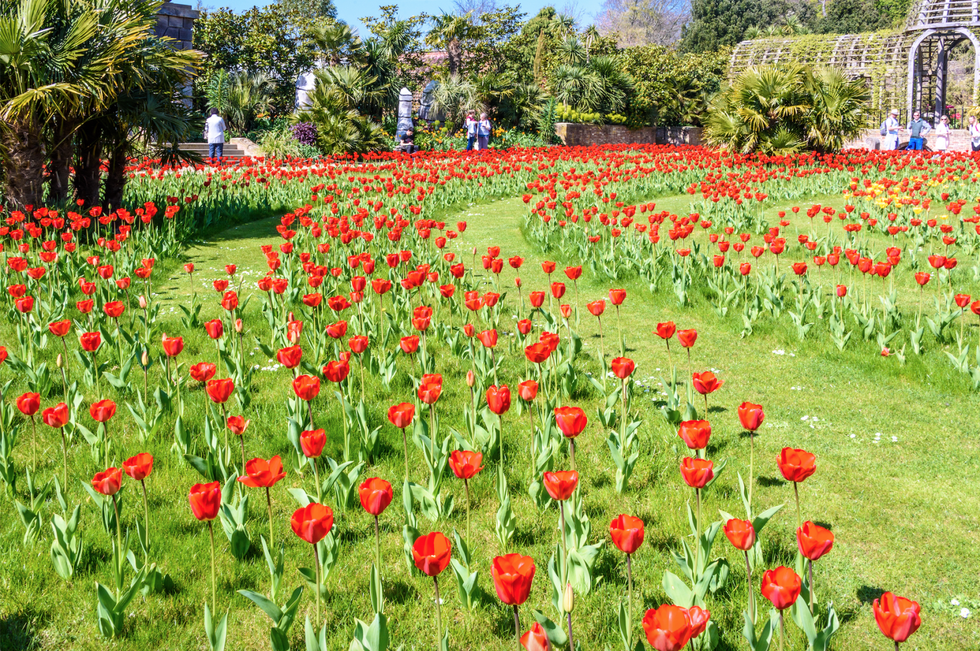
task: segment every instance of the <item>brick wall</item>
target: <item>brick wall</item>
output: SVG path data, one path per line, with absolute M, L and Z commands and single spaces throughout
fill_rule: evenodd
M 880 134 L 880 129 L 869 129 L 860 137 L 848 143 L 846 147 L 851 148 L 880 150 L 883 138 Z M 967 129 L 953 129 L 951 133 L 949 151 L 970 151 L 970 138 Z M 926 135 L 925 148 L 932 149 L 935 145 L 935 131 Z M 904 149 L 909 139 L 905 137 L 900 139 L 899 149 Z
M 180 49 L 192 49 L 192 33 L 194 21 L 199 17 L 199 12 L 189 5 L 177 4 L 165 0 L 157 13 L 157 24 L 155 32 L 159 36 L 166 36 L 178 41 Z
M 656 144 L 697 145 L 701 143 L 701 129 L 694 127 L 648 127 L 632 130 L 620 125 L 602 125 L 567 123 L 558 123 L 555 127 L 558 136 L 566 146 L 583 146 L 613 144 Z

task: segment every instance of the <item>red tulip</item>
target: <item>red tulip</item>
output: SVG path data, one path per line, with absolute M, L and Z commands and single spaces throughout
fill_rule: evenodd
M 917 602 L 886 592 L 878 599 L 874 600 L 872 606 L 875 620 L 883 635 L 897 643 L 905 641 L 921 626 L 920 607 Z
M 614 375 L 623 381 L 630 376 L 635 369 L 635 364 L 633 360 L 623 357 L 616 357 L 611 362 L 611 369 Z
M 694 636 L 691 615 L 688 609 L 670 604 L 666 604 L 657 609 L 649 609 L 642 620 L 642 624 L 649 644 L 658 651 L 680 651 Z
M 411 425 L 414 418 L 415 406 L 413 403 L 401 403 L 401 404 L 391 406 L 388 411 L 388 419 L 397 428 L 403 429 Z
M 574 438 L 581 434 L 584 430 L 588 422 L 588 418 L 582 408 L 565 406 L 554 409 L 556 423 L 564 435 L 569 438 Z
M 221 501 L 221 486 L 219 482 L 214 482 L 206 484 L 195 484 L 191 489 L 188 497 L 191 508 L 194 515 L 199 521 L 210 521 L 217 517 Z
M 49 324 L 49 330 L 54 336 L 63 337 L 69 333 L 71 328 L 71 321 L 67 319 L 64 320 L 53 322 Z
M 105 423 L 115 415 L 117 408 L 116 404 L 113 400 L 104 399 L 92 404 L 90 407 L 90 414 L 92 419 L 100 423 Z
M 724 382 L 716 377 L 711 371 L 693 374 L 693 385 L 696 391 L 702 395 L 707 395 L 721 388 Z
M 334 521 L 333 512 L 329 507 L 316 503 L 311 503 L 306 506 L 296 510 L 291 519 L 291 528 L 296 535 L 306 542 L 314 545 L 321 541 L 331 531 Z
M 764 420 L 765 416 L 762 406 L 748 402 L 743 402 L 738 408 L 738 415 L 743 428 L 747 431 L 755 431 L 760 427 Z
M 441 532 L 433 532 L 427 535 L 421 536 L 414 542 L 412 550 L 414 562 L 417 568 L 426 575 L 434 577 L 439 575 L 449 564 L 451 556 L 451 543 Z
M 449 458 L 449 465 L 456 476 L 460 479 L 470 479 L 480 472 L 483 468 L 482 463 L 483 456 L 481 452 L 456 450 L 452 452 Z
M 690 488 L 700 489 L 705 487 L 714 477 L 713 466 L 713 462 L 709 460 L 685 457 L 680 466 L 680 471 L 685 482 Z
M 552 498 L 558 501 L 565 501 L 572 495 L 578 483 L 579 477 L 577 471 L 560 471 L 556 472 L 545 472 L 543 476 L 543 482 L 547 491 Z
M 520 642 L 526 651 L 551 651 L 550 642 L 544 630 L 539 623 L 535 622 L 532 628 L 528 631 L 520 638 Z
M 53 428 L 63 428 L 69 422 L 70 418 L 69 409 L 65 403 L 59 403 L 53 407 L 46 409 L 42 413 L 42 419 L 45 424 Z
M 123 303 L 119 301 L 113 301 L 105 304 L 103 307 L 105 314 L 110 318 L 117 319 L 122 316 L 125 310 L 125 307 Z
M 303 431 L 300 436 L 300 442 L 303 453 L 307 458 L 317 458 L 321 456 L 326 441 L 325 430 L 321 429 Z
M 536 397 L 539 387 L 537 382 L 533 380 L 527 380 L 518 384 L 518 393 L 520 398 L 526 402 L 532 402 Z
M 697 330 L 691 329 L 681 330 L 677 331 L 678 340 L 682 347 L 687 348 L 693 347 L 696 341 L 698 335 Z
M 498 339 L 497 330 L 493 329 L 480 332 L 476 336 L 479 341 L 487 348 L 493 348 L 497 345 Z
M 212 379 L 207 382 L 206 387 L 206 391 L 213 402 L 217 404 L 223 404 L 229 399 L 235 388 L 232 379 Z
M 539 342 L 530 345 L 525 348 L 525 355 L 529 361 L 536 364 L 540 364 L 546 361 L 550 357 L 552 350 L 550 346 L 544 343 Z
M 626 297 L 626 291 L 623 289 L 610 289 L 609 292 L 610 300 L 615 306 L 619 306 L 625 301 Z
M 756 538 L 754 527 L 751 522 L 732 518 L 728 520 L 724 526 L 724 533 L 735 548 L 744 551 L 750 550 L 754 545 Z
M 393 490 L 390 483 L 380 478 L 369 478 L 359 486 L 359 494 L 360 502 L 365 511 L 376 517 L 381 515 L 385 509 L 389 506 L 393 499 Z
M 815 460 L 815 455 L 800 449 L 787 448 L 783 448 L 777 459 L 780 471 L 786 480 L 799 483 L 813 475 L 816 469 Z
M 418 349 L 420 342 L 420 337 L 416 335 L 404 337 L 400 340 L 400 347 L 403 352 L 407 354 L 414 354 Z
M 196 381 L 204 383 L 211 379 L 216 373 L 216 365 L 211 363 L 203 362 L 194 365 L 190 367 L 190 376 Z
M 706 420 L 695 420 L 693 421 L 685 421 L 680 424 L 678 433 L 689 449 L 696 450 L 705 449 L 709 441 L 711 434 L 711 424 Z
M 761 592 L 773 605 L 778 610 L 784 610 L 793 606 L 796 602 L 801 590 L 801 579 L 792 569 L 782 566 L 775 569 L 766 571 L 762 579 Z
M 172 338 L 164 334 L 162 338 L 162 344 L 164 351 L 168 357 L 176 357 L 183 349 L 183 341 L 182 337 L 176 337 Z
M 320 392 L 320 380 L 314 376 L 306 375 L 300 375 L 295 378 L 292 383 L 293 389 L 297 397 L 304 401 L 308 402 L 314 399 Z
M 84 351 L 91 353 L 97 351 L 101 344 L 101 333 L 97 331 L 95 332 L 88 332 L 80 334 L 80 344 Z
M 294 346 L 277 350 L 277 359 L 280 364 L 288 369 L 296 368 L 301 363 L 302 355 L 302 350 L 300 346 Z
M 151 474 L 153 465 L 153 456 L 148 453 L 140 453 L 128 459 L 123 463 L 123 469 L 134 481 L 141 481 Z
M 281 462 L 281 458 L 277 455 L 266 461 L 260 458 L 254 458 L 248 461 L 245 468 L 246 475 L 238 478 L 239 482 L 247 486 L 255 488 L 270 488 L 283 479 L 286 475 Z
M 96 473 L 91 482 L 93 489 L 100 494 L 107 496 L 113 496 L 118 492 L 121 486 L 122 474 L 118 468 L 111 467 L 102 472 Z
M 350 370 L 349 362 L 342 360 L 339 361 L 330 361 L 322 369 L 324 375 L 327 380 L 335 383 L 339 383 L 345 380 L 348 377 Z
M 633 554 L 642 546 L 644 539 L 644 522 L 638 518 L 623 514 L 613 520 L 610 524 L 610 535 L 616 547 L 626 554 Z
M 223 335 L 223 322 L 218 319 L 214 319 L 205 323 L 204 326 L 209 337 L 215 340 L 221 338 Z
M 496 557 L 492 561 L 491 573 L 498 597 L 505 605 L 514 606 L 521 606 L 528 598 L 536 568 L 532 558 L 515 553 Z
M 809 521 L 805 521 L 797 530 L 797 537 L 798 547 L 802 555 L 811 561 L 816 561 L 821 557 L 832 549 L 834 542 L 834 536 L 832 532 Z
M 348 344 L 351 351 L 356 354 L 362 354 L 367 348 L 369 344 L 368 336 L 360 335 L 349 338 Z
M 27 392 L 18 397 L 16 401 L 16 406 L 24 415 L 32 417 L 40 410 L 40 394 Z
M 504 414 L 509 410 L 511 403 L 511 396 L 509 388 L 504 384 L 499 387 L 493 385 L 488 388 L 486 395 L 486 399 L 490 410 L 499 416 Z
M 422 377 L 418 390 L 418 396 L 421 401 L 426 404 L 431 405 L 438 401 L 442 390 L 442 376 L 438 374 L 425 374 Z
M 673 336 L 676 331 L 676 325 L 672 322 L 663 322 L 656 325 L 655 333 L 664 340 L 668 340 L 673 337 Z
M 588 303 L 587 308 L 591 314 L 597 317 L 601 317 L 604 311 L 605 305 L 605 301 L 600 299 L 596 301 Z

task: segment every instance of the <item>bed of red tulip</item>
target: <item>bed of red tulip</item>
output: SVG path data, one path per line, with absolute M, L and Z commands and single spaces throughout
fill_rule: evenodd
M 354 163 L 244 163 L 220 169 L 159 170 L 148 163 L 133 167 L 134 196 L 163 191 L 169 198 L 109 214 L 83 207 L 62 214 L 42 208 L 9 214 L 1 233 L 7 282 L 3 305 L 11 324 L 1 361 L 21 393 L 0 416 L 0 478 L 14 496 L 27 541 L 43 537 L 42 522 L 51 519 L 53 571 L 70 580 L 84 553 L 77 537 L 80 508 L 48 517 L 50 492 L 65 505 L 71 458 L 89 454 L 103 470 L 84 480 L 114 551 L 93 597 L 93 622 L 105 636 L 125 635 L 127 611 L 138 592 L 162 590 L 166 571 L 155 564 L 148 490 L 187 494 L 187 515 L 204 523 L 211 541 L 211 599 L 204 606 L 204 634 L 213 650 L 234 636 L 218 613 L 214 521 L 224 530 L 233 557 L 245 555 L 247 499 L 265 502 L 269 532 L 260 539 L 275 585 L 268 595 L 240 590 L 273 620 L 269 639 L 274 650 L 290 648 L 289 628 L 307 599 L 316 604 L 303 626 L 306 649 L 325 649 L 329 622 L 320 613 L 324 576 L 337 564 L 336 512 L 358 504 L 374 519 L 376 556 L 368 589 L 374 611 L 357 624 L 351 648 L 380 651 L 390 645 L 385 600 L 387 572 L 432 576 L 433 645 L 452 646 L 452 619 L 444 622 L 440 592 L 454 583 L 462 609 L 475 607 L 486 566 L 498 599 L 514 613 L 514 641 L 528 650 L 575 646 L 576 598 L 593 590 L 600 554 L 625 553 L 629 577 L 609 644 L 633 651 L 645 641 L 660 651 L 748 644 L 754 651 L 784 644 L 791 619 L 812 650 L 827 649 L 840 624 L 833 605 L 818 601 L 819 559 L 833 549 L 834 535 L 805 517 L 800 498 L 818 465 L 813 454 L 786 446 L 776 464 L 795 494 L 796 566 L 769 568 L 759 540 L 780 506 L 760 511 L 753 502 L 755 432 L 765 425 L 764 406 L 744 402 L 736 425 L 749 434 L 750 464 L 737 470 L 742 502 L 718 521 L 702 511 L 702 499 L 727 464 L 707 458 L 712 429 L 707 409 L 715 390 L 741 392 L 708 370 L 679 381 L 673 354 L 690 354 L 699 333 L 668 322 L 649 325 L 663 342 L 670 367 L 662 413 L 689 450 L 675 477 L 690 489 L 690 536 L 675 541 L 676 572 L 663 573 L 666 602 L 640 616 L 633 601 L 632 557 L 644 542 L 644 522 L 626 513 L 610 522 L 607 548 L 604 522 L 593 531 L 583 503 L 575 439 L 588 431 L 607 440 L 617 492 L 626 492 L 637 466 L 642 424 L 633 405 L 637 360 L 628 359 L 619 317 L 631 304 L 619 281 L 636 275 L 649 281 L 651 291 L 672 290 L 680 303 L 711 301 L 721 317 L 741 310 L 747 336 L 760 317 L 790 318 L 804 340 L 819 319 L 842 350 L 854 332 L 886 353 L 902 344 L 918 354 L 931 341 L 959 346 L 950 361 L 980 386 L 980 353 L 972 364 L 963 331 L 951 326 L 980 305 L 961 288 L 976 281 L 979 238 L 975 159 L 955 153 L 933 158 L 863 152 L 786 157 L 740 156 L 699 149 L 648 147 L 496 152 L 475 156 L 429 155 Z M 214 223 L 213 212 L 233 201 L 298 204 L 277 225 L 281 245 L 264 247 L 267 275 L 247 284 L 229 259 L 225 277 L 210 279 L 215 292 L 182 307 L 184 332 L 161 332 L 160 299 L 154 295 L 155 259 L 176 255 L 190 229 Z M 520 253 L 474 241 L 471 264 L 446 249 L 468 226 L 430 218 L 445 206 L 510 193 L 527 203 L 526 235 L 531 244 L 565 263 L 528 269 Z M 255 371 L 246 354 L 256 342 L 282 366 L 276 381 L 292 387 L 280 423 L 288 454 L 265 459 L 249 455 Z M 496 537 L 502 555 L 471 547 L 469 482 L 482 471 L 496 474 Z M 284 555 L 272 501 L 295 502 L 289 529 L 309 546 L 301 585 L 289 597 L 278 593 Z M 877 626 L 897 646 L 920 627 L 919 604 L 886 592 L 873 606 Z M 722 631 L 711 616 L 712 600 L 733 572 L 746 572 L 745 631 Z M 152 456 L 129 453 L 167 429 L 186 472 L 182 486 L 154 486 Z M 524 556 L 514 539 L 517 518 L 554 518 L 558 534 L 550 558 Z M 406 568 L 382 567 L 380 521 L 397 501 Z M 515 514 L 511 500 L 516 465 L 532 468 L 526 489 L 538 512 Z M 38 483 L 53 470 L 36 459 L 37 438 L 54 435 L 63 455 L 50 484 Z M 578 282 L 583 273 L 608 280 L 608 298 L 579 307 Z M 684 216 L 657 209 L 653 197 L 680 191 L 691 195 L 694 209 Z M 403 477 L 369 476 L 385 448 L 405 457 Z M 192 331 L 205 331 L 215 352 L 188 360 L 182 338 Z M 591 316 L 602 337 L 598 356 L 583 355 L 580 323 Z M 744 571 L 711 553 L 721 531 L 745 559 Z M 536 572 L 551 602 L 533 604 L 531 627 L 521 618 Z M 143 514 L 119 510 L 118 494 L 128 482 L 142 495 Z M 442 388 L 465 370 L 466 399 L 445 405 Z M 456 481 L 466 495 L 464 532 L 452 529 Z M 843 195 L 841 209 L 806 203 L 806 196 Z M 518 441 L 511 428 L 522 415 L 532 423 L 530 441 Z M 369 420 L 368 404 L 389 404 L 387 423 Z M 520 273 L 514 292 L 500 285 L 504 264 Z M 603 404 L 592 417 L 578 403 L 590 392 Z M 131 419 L 139 436 L 121 440 L 119 419 Z M 304 487 L 285 490 L 278 484 L 293 473 Z M 199 300 L 221 316 L 202 323 Z M 440 414 L 459 417 L 461 428 L 440 424 Z M 608 319 L 616 322 L 611 342 L 602 333 Z M 782 212 L 766 206 L 800 201 Z M 183 267 L 193 285 L 194 265 Z

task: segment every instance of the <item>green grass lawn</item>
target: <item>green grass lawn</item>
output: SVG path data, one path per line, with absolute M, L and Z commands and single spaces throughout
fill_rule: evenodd
M 923 626 L 902 649 L 975 649 L 980 641 L 975 613 L 964 619 L 950 601 L 977 604 L 978 530 L 978 398 L 936 345 L 903 365 L 894 357 L 881 357 L 875 343 L 856 341 L 839 353 L 821 324 L 801 342 L 788 319 L 759 322 L 754 335 L 743 339 L 738 312 L 722 320 L 698 294 L 690 307 L 679 308 L 671 291 L 651 295 L 644 282 L 628 279 L 621 320 L 629 357 L 637 361 L 634 413 L 640 420 L 640 461 L 625 493 L 616 493 L 612 459 L 595 412 L 601 396 L 585 384 L 579 401 L 591 418 L 576 451 L 586 512 L 592 523 L 591 542 L 606 540 L 596 567 L 596 587 L 574 605 L 575 634 L 583 649 L 621 648 L 614 618 L 626 591 L 625 557 L 609 542 L 608 523 L 621 512 L 636 515 L 646 522 L 646 542 L 633 559 L 639 613 L 668 601 L 660 582 L 665 570 L 678 571 L 669 554 L 688 533 L 685 503 L 694 501 L 677 468 L 687 449 L 659 412 L 660 381 L 670 373 L 666 348 L 652 332 L 658 322 L 670 320 L 700 333 L 691 358 L 694 371 L 713 369 L 726 384 L 709 398 L 713 433 L 707 456 L 728 467 L 704 495 L 705 517 L 719 520 L 718 509 L 742 515 L 736 475 L 748 476 L 749 441 L 741 432 L 735 408 L 744 400 L 763 404 L 767 416 L 756 440 L 755 510 L 786 504 L 762 535 L 767 567 L 794 563 L 796 517 L 792 486 L 783 480 L 774 461 L 784 445 L 816 453 L 818 472 L 801 486 L 803 516 L 833 530 L 836 546 L 816 566 L 817 595 L 822 604 L 832 601 L 842 621 L 832 648 L 851 651 L 891 648 L 874 624 L 870 603 L 885 590 L 917 600 L 923 607 Z M 54 573 L 49 556 L 51 514 L 61 510 L 53 500 L 41 508 L 44 524 L 40 540 L 27 545 L 11 497 L 0 503 L 0 649 L 204 649 L 203 604 L 211 596 L 207 529 L 192 516 L 185 496 L 201 476 L 171 450 L 173 418 L 168 418 L 156 439 L 142 444 L 120 396 L 120 411 L 113 423 L 117 463 L 137 452 L 150 451 L 157 461 L 148 483 L 154 562 L 174 579 L 172 590 L 132 601 L 124 637 L 106 641 L 96 628 L 94 583 L 111 584 L 111 546 L 92 501 L 80 485 L 99 469 L 80 438 L 73 443 L 68 507 L 81 503 L 86 560 L 67 584 Z M 411 385 L 403 372 L 387 392 L 377 378 L 368 377 L 368 419 L 382 428 L 381 458 L 360 476 L 386 478 L 395 486 L 395 500 L 381 518 L 383 577 L 392 648 L 432 649 L 434 610 L 431 579 L 409 575 L 402 551 L 401 436 L 384 418 L 388 406 L 411 399 Z M 463 610 L 449 569 L 442 577 L 443 613 L 452 649 L 487 650 L 514 647 L 512 612 L 497 600 L 490 576 L 490 560 L 502 551 L 493 533 L 496 519 L 495 460 L 486 459 L 486 468 L 473 482 L 472 551 L 485 597 L 475 610 Z M 521 623 L 528 629 L 533 607 L 553 618 L 546 562 L 560 539 L 555 508 L 539 513 L 528 496 L 530 423 L 514 411 L 505 419 L 505 455 L 517 530 L 511 549 L 533 557 L 539 569 Z M 250 492 L 252 552 L 242 561 L 235 560 L 216 522 L 218 611 L 230 610 L 228 649 L 269 649 L 268 618 L 235 590 L 268 591 L 269 577 L 258 538 L 269 533 L 263 497 L 257 488 Z M 341 549 L 323 608 L 330 649 L 347 649 L 356 619 L 370 621 L 369 574 L 374 555 L 374 522 L 357 508 L 335 513 Z M 278 244 L 272 217 L 219 232 L 188 251 L 203 319 L 219 316 L 220 306 L 206 284 L 234 262 L 249 288 L 267 270 L 259 245 Z M 526 289 L 545 289 L 544 256 L 527 245 L 521 230 L 526 206 L 517 198 L 459 208 L 445 214 L 446 221 L 467 220 L 467 232 L 448 246 L 469 265 L 472 247 L 501 246 L 501 256 L 522 255 L 527 259 L 521 273 Z M 245 437 L 249 456 L 287 455 L 285 401 L 291 394 L 289 374 L 256 348 L 250 356 L 260 367 L 246 417 L 253 421 Z M 707 601 L 723 633 L 720 649 L 746 649 L 741 633 L 746 583 L 741 555 L 720 535 L 712 554 L 727 557 L 732 569 L 727 587 Z M 183 333 L 178 306 L 191 302 L 190 281 L 175 263 L 168 278 L 156 284 L 165 333 L 184 335 L 183 366 L 214 358 L 214 346 L 201 329 Z M 276 540 L 286 543 L 285 595 L 303 583 L 296 568 L 312 566 L 311 550 L 288 529 L 295 504 L 285 489 L 313 485 L 287 465 L 287 478 L 272 490 Z M 437 407 L 443 426 L 462 428 L 468 363 L 452 357 L 446 346 L 431 341 L 446 387 Z M 598 372 L 598 330 L 583 304 L 606 295 L 610 285 L 585 275 L 579 281 L 583 314 L 578 333 L 586 343 L 578 368 Z M 329 456 L 341 457 L 339 408 L 329 385 L 316 401 L 318 425 L 327 428 Z M 463 485 L 449 474 L 442 491 L 456 496 L 458 508 L 448 521 L 419 520 L 420 531 L 465 529 Z M 40 482 L 61 471 L 60 442 L 48 427 L 39 428 Z M 137 487 L 125 480 L 123 522 L 132 527 L 141 515 Z M 316 610 L 308 590 L 290 636 L 294 648 L 303 648 L 302 619 Z M 525 378 L 521 358 L 511 353 L 499 379 L 512 387 Z M 244 319 L 261 339 L 269 340 L 256 296 Z M 192 389 L 190 425 L 200 437 L 204 392 Z M 610 307 L 604 316 L 606 357 L 616 350 L 616 318 Z M 21 467 L 30 460 L 30 431 L 22 426 L 16 456 Z M 658 198 L 658 209 L 686 211 L 688 196 Z M 512 270 L 506 266 L 502 278 L 509 305 L 515 305 Z M 426 476 L 420 451 L 411 448 L 414 481 Z M 800 630 L 788 622 L 790 649 L 806 649 Z M 679 378 L 687 377 L 687 360 L 675 349 Z M 23 390 L 20 378 L 15 380 L 5 397 L 9 402 Z M 903 300 L 915 301 L 915 289 L 902 285 Z

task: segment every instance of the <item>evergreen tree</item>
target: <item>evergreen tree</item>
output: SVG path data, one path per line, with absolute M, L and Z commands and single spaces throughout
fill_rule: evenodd
M 788 7 L 784 0 L 691 0 L 691 20 L 683 29 L 680 50 L 688 52 L 712 52 L 724 47 L 733 46 L 740 42 L 748 27 L 773 24 L 786 15 Z

